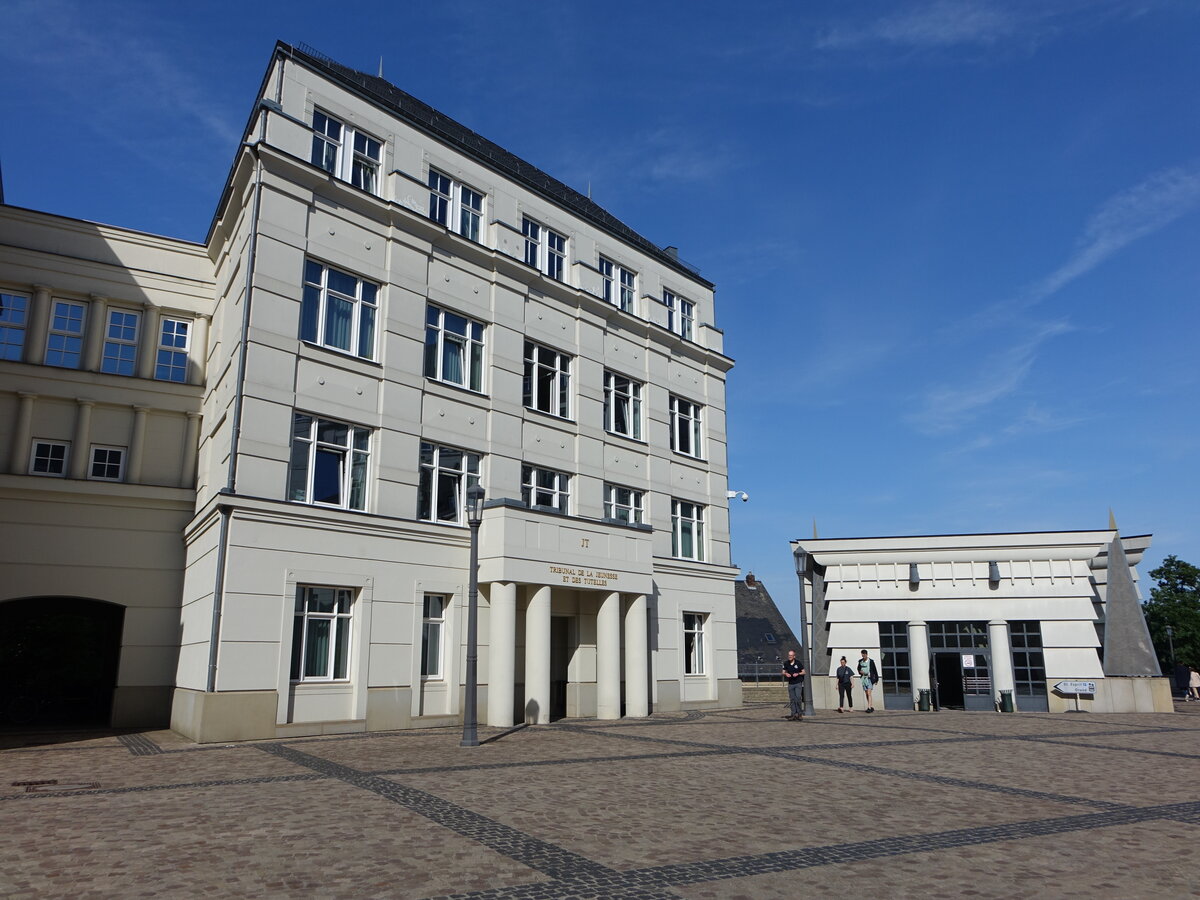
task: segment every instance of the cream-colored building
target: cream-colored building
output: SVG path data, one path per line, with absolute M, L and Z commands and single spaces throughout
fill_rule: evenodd
M 204 246 L 0 206 L 0 417 L 14 425 L 0 452 L 3 541 L 0 625 L 7 607 L 21 625 L 70 606 L 122 610 L 112 723 L 164 721 L 199 741 L 449 724 L 462 719 L 469 539 L 463 512 L 465 488 L 479 482 L 488 496 L 480 534 L 479 719 L 497 727 L 559 715 L 602 717 L 740 704 L 726 490 L 725 377 L 731 366 L 715 324 L 713 286 L 669 249 L 658 248 L 578 193 L 383 81 L 283 43 L 276 47 Z
M 1006 691 L 1017 711 L 1062 711 L 1075 708 L 1107 712 L 1172 711 L 1169 684 L 1160 675 L 1138 603 L 1135 567 L 1150 543 L 1150 535 L 1123 537 L 1113 530 L 1091 531 L 816 539 L 791 542 L 804 587 L 807 620 L 812 628 L 814 703 L 819 709 L 839 706 L 834 674 L 843 656 L 854 671 L 865 648 L 881 679 L 873 691 L 876 708 L 915 709 L 925 700 L 933 707 L 985 710 L 1003 708 Z M 864 699 L 856 676 L 853 703 L 860 707 Z M 1077 694 L 1067 689 L 1073 683 L 1083 691 Z

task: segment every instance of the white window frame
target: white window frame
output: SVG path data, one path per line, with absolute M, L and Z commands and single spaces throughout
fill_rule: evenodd
M 603 376 L 603 403 L 604 427 L 607 432 L 637 440 L 642 440 L 643 427 L 643 412 L 642 395 L 643 383 L 606 369 Z M 628 430 L 621 430 L 618 426 L 618 413 L 623 407 Z
M 35 438 L 32 443 L 28 472 L 32 475 L 47 477 L 66 477 L 70 460 L 71 442 Z
M 484 219 L 485 193 L 462 183 L 434 167 L 430 167 L 427 180 L 430 192 L 430 197 L 428 214 L 430 219 L 442 225 L 452 232 L 476 243 L 481 242 L 481 229 Z
M 564 281 L 565 263 L 567 255 L 567 237 L 527 216 L 523 216 L 522 230 L 525 240 L 524 261 L 548 277 L 560 281 Z
M 421 675 L 422 681 L 439 681 L 445 678 L 445 640 L 447 613 L 451 600 L 450 595 L 442 593 L 424 593 L 422 603 Z M 429 650 L 431 646 L 436 648 L 436 665 L 431 667 Z M 436 615 L 431 614 L 431 601 L 435 601 L 439 604 Z
M 669 399 L 670 448 L 677 453 L 699 459 L 703 457 L 703 405 L 672 394 Z
M 564 419 L 570 419 L 572 406 L 571 389 L 571 377 L 572 359 L 570 355 L 527 339 L 524 346 L 523 369 L 523 403 L 526 408 Z
M 30 298 L 26 295 L 0 291 L 0 360 L 21 361 L 23 356 L 30 304 Z
M 379 195 L 380 190 L 383 150 L 383 142 L 369 134 L 320 109 L 313 109 L 313 141 L 310 161 L 340 180 L 345 181 L 372 194 Z
M 563 514 L 570 514 L 570 474 L 546 467 L 529 464 L 522 464 L 522 501 L 531 509 L 553 510 Z
M 137 354 L 141 330 L 142 317 L 139 311 L 115 307 L 108 309 L 100 368 L 102 372 L 124 376 L 135 376 L 137 372 Z
M 681 655 L 683 663 L 684 674 L 688 676 L 702 676 L 707 674 L 705 629 L 707 618 L 706 614 L 693 612 L 683 612 L 683 642 Z
M 46 365 L 71 369 L 79 369 L 82 361 L 84 335 L 87 327 L 88 313 L 87 304 L 81 302 L 54 298 L 51 303 L 44 361 Z
M 672 497 L 671 506 L 672 536 L 672 554 L 673 558 L 686 559 L 701 562 L 705 561 L 705 531 L 704 527 L 705 505 Z M 685 553 L 684 538 L 690 538 L 691 550 L 690 554 Z
M 297 585 L 295 606 L 293 610 L 293 627 L 291 661 L 288 669 L 291 683 L 324 682 L 346 682 L 351 681 L 353 648 L 353 616 L 356 598 L 354 588 L 322 585 Z M 322 673 L 307 674 L 309 658 L 309 629 L 312 622 L 328 622 L 328 639 L 324 669 Z M 316 592 L 333 592 L 331 610 L 327 612 L 312 610 L 310 601 L 317 598 Z
M 287 497 L 290 502 L 360 511 L 366 511 L 370 474 L 371 433 L 369 428 L 294 410 L 287 487 Z M 316 480 L 322 468 L 319 461 L 333 459 L 339 468 L 337 472 L 338 502 L 315 499 Z M 340 442 L 321 436 L 326 429 L 346 429 L 344 441 Z
M 484 383 L 484 358 L 486 330 L 484 324 L 450 310 L 444 309 L 433 304 L 428 304 L 426 318 L 426 332 L 423 367 L 425 377 L 448 384 L 452 384 L 479 393 L 483 393 Z M 447 369 L 452 357 L 448 353 L 448 347 L 455 347 L 462 363 L 461 380 L 455 379 L 452 372 Z
M 371 361 L 375 360 L 379 314 L 379 285 L 334 266 L 312 259 L 305 259 L 303 279 L 303 294 L 300 321 L 300 339 L 304 342 L 343 354 Z M 349 309 L 350 328 L 344 348 L 328 333 L 331 326 L 330 311 L 334 304 L 343 305 Z
M 124 478 L 127 453 L 125 447 L 93 444 L 90 449 L 87 473 L 87 479 L 94 480 L 121 482 Z M 96 474 L 98 465 L 108 471 L 115 465 L 117 474 Z
M 626 312 L 634 312 L 637 273 L 603 256 L 599 256 L 598 267 L 602 281 L 602 299 Z
M 446 524 L 465 525 L 465 505 L 466 490 L 480 481 L 482 454 L 423 441 L 419 449 L 418 520 Z M 438 503 L 439 498 L 453 497 L 455 509 L 452 516 L 441 516 Z M 458 454 L 458 462 L 454 462 L 454 456 Z
M 644 498 L 646 493 L 640 490 L 610 483 L 605 483 L 604 488 L 604 517 L 610 520 L 623 522 L 627 524 L 643 524 L 645 520 Z
M 679 335 L 685 340 L 694 341 L 695 303 L 683 297 L 668 289 L 664 289 L 662 301 L 667 310 L 667 329 Z
M 177 383 L 187 383 L 190 370 L 189 362 L 192 327 L 192 320 L 173 316 L 162 316 L 159 322 L 156 347 L 154 376 L 155 380 Z

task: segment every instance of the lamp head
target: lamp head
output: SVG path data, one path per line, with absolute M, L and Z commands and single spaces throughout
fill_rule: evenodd
M 468 523 L 473 524 L 477 524 L 481 521 L 482 511 L 485 496 L 485 492 L 481 485 L 476 482 L 469 487 L 466 492 L 466 510 Z

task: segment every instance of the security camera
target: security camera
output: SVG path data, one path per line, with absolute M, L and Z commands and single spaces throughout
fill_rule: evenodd
M 749 501 L 749 497 L 747 493 L 743 491 L 737 491 L 729 490 L 727 493 L 727 499 L 732 499 L 740 496 L 743 502 Z

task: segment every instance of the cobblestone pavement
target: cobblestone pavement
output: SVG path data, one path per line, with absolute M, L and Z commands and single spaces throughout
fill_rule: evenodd
M 483 747 L 460 748 L 458 730 L 441 729 L 219 745 L 194 745 L 169 732 L 0 735 L 0 897 L 226 897 L 687 898 L 856 897 L 1180 897 L 1200 895 L 1200 703 L 1176 703 L 1176 715 L 823 712 L 802 723 L 787 722 L 779 704 L 609 722 L 575 720 L 509 731 L 482 729 Z

